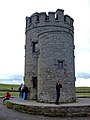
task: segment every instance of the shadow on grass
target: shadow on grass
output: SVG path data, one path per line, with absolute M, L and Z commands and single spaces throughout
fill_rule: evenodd
M 6 120 L 4 119 L 0 117 L 0 120 Z

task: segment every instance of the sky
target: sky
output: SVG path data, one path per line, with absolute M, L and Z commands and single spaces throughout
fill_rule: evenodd
M 64 10 L 64 14 L 66 14 L 70 16 L 74 19 L 74 34 L 75 54 L 75 66 L 76 82 L 76 86 L 90 86 L 90 63 L 89 65 L 90 57 L 90 22 L 89 24 L 90 18 L 90 0 L 0 0 L 0 46 L 0 80 L 4 78 L 9 75 L 20 75 L 24 76 L 24 60 L 25 52 L 24 48 L 25 42 L 25 20 L 26 16 L 31 16 L 33 13 L 38 12 L 44 12 L 49 13 L 47 12 L 51 11 L 55 12 L 58 8 Z

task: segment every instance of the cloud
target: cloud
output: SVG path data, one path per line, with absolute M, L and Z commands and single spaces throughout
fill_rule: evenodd
M 90 79 L 78 78 L 77 78 L 75 82 L 75 86 L 78 87 L 90 87 Z
M 76 65 L 75 63 L 75 68 L 77 73 L 90 73 L 90 63 L 89 65 L 90 59 L 90 49 L 89 51 L 85 51 L 85 48 L 84 51 L 80 52 L 81 53 L 76 54 L 75 61 Z
M 20 80 L 21 79 L 22 81 L 23 76 L 21 75 L 11 75 L 10 74 L 9 79 L 14 80 Z
M 16 80 L 4 79 L 0 79 L 0 84 L 19 84 L 20 85 L 22 83 L 24 82 L 21 80 Z
M 78 78 L 89 79 L 90 79 L 90 73 L 77 73 L 76 77 Z
M 0 74 L 0 83 L 5 84 L 19 84 L 23 83 L 23 76 L 22 75 L 18 75 L 6 74 Z
M 90 87 L 90 73 L 80 72 L 81 73 L 77 73 L 76 76 L 75 86 L 78 87 Z

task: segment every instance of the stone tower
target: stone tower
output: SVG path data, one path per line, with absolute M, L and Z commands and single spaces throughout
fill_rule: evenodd
M 37 13 L 37 12 L 33 14 L 29 17 L 26 17 L 26 28 L 25 35 L 26 33 L 25 53 L 25 83 L 30 89 L 30 94 L 28 97 L 31 99 L 35 99 L 40 102 L 55 102 L 56 96 L 56 90 L 55 86 L 57 80 L 60 80 L 62 84 L 61 95 L 60 101 L 63 102 L 71 102 L 75 101 L 76 97 L 75 90 L 75 68 L 74 57 L 75 59 L 74 52 L 74 33 L 73 20 L 70 16 L 66 15 L 64 15 L 64 10 L 58 8 L 56 12 L 48 12 L 48 16 L 45 12 Z

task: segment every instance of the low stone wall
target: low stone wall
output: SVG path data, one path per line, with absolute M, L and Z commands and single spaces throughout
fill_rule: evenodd
M 72 116 L 76 117 L 79 116 L 77 117 L 84 116 L 90 116 L 90 106 L 89 105 L 83 106 L 37 106 L 33 105 L 35 106 L 31 105 L 27 105 L 17 104 L 10 101 L 7 101 L 6 104 L 7 107 L 18 111 L 30 114 L 41 115 L 53 117 L 54 115 L 54 117 L 57 116 L 65 117 L 70 116 L 68 117 Z

